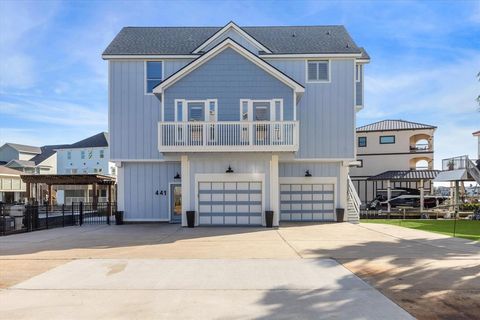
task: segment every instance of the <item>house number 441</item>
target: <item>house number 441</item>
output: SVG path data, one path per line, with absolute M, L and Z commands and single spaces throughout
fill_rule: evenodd
M 163 196 L 167 195 L 167 191 L 165 190 L 159 190 L 161 191 L 157 191 L 156 194 L 158 195 L 162 195 Z

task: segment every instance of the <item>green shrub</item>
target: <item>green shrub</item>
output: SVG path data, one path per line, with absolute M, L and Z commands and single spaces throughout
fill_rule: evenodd
M 480 203 L 466 203 L 461 205 L 460 206 L 460 210 L 463 211 L 473 211 L 480 207 Z

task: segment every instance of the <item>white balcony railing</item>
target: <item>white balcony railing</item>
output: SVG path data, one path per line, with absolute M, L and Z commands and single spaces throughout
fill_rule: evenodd
M 259 122 L 159 122 L 158 127 L 159 152 L 214 152 L 257 151 L 280 151 L 293 152 L 298 150 L 299 130 L 297 121 Z

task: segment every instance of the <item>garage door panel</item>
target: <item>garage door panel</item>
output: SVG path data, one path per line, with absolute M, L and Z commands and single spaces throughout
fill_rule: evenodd
M 199 198 L 199 224 L 226 225 L 261 225 L 262 221 L 262 187 L 260 182 L 233 182 L 212 182 L 211 183 L 199 182 L 198 186 Z
M 334 221 L 334 184 L 280 184 L 280 219 L 283 221 Z

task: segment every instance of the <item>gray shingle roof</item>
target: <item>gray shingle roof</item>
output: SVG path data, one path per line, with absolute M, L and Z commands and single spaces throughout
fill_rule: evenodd
M 393 131 L 406 130 L 429 129 L 436 129 L 435 126 L 419 123 L 402 120 L 383 120 L 374 123 L 359 127 L 355 130 L 358 132 L 384 131 Z
M 368 180 L 381 180 L 402 181 L 418 181 L 422 179 L 427 180 L 436 178 L 440 171 L 441 170 L 395 170 L 393 171 L 387 171 L 375 176 L 369 177 Z
M 348 33 L 344 26 L 268 26 L 264 27 L 240 27 L 247 33 L 270 50 L 274 54 L 297 54 L 302 53 L 306 54 L 347 53 L 359 53 L 366 52 L 357 46 Z M 103 53 L 105 55 L 167 55 L 190 54 L 223 27 L 124 27 L 116 36 Z
M 55 148 L 58 149 L 66 149 L 83 148 L 104 147 L 108 147 L 109 145 L 109 134 L 105 132 L 102 132 L 95 135 L 82 140 L 70 145 L 62 145 L 62 146 Z
M 40 154 L 41 152 L 41 148 L 34 146 L 25 145 L 13 143 L 7 143 L 4 145 L 8 145 L 18 151 L 21 152 L 36 154 Z
M 9 168 L 2 165 L 0 165 L 0 175 L 16 175 L 20 176 L 21 172 L 20 171 Z
M 28 168 L 34 168 L 35 166 L 35 162 L 28 160 L 22 160 L 14 159 L 10 161 L 4 166 L 15 168 L 25 167 Z
M 41 146 L 41 154 L 39 154 L 29 160 L 32 161 L 37 165 L 47 159 L 54 154 L 56 149 L 60 149 L 69 145 L 49 145 L 45 146 Z

